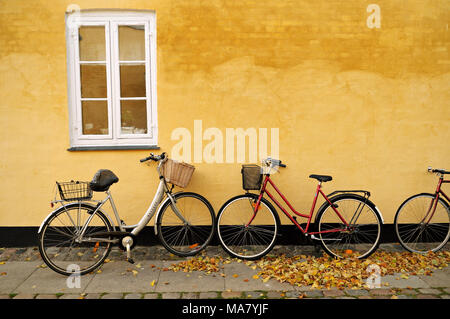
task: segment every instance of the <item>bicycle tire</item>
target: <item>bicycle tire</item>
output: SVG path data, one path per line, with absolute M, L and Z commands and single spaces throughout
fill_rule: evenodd
M 240 195 L 231 198 L 225 202 L 219 211 L 217 218 L 216 233 L 222 247 L 230 256 L 241 259 L 248 260 L 256 260 L 266 255 L 275 245 L 280 226 L 280 220 L 276 210 L 270 202 L 263 198 L 261 200 L 261 205 L 264 206 L 266 214 L 271 214 L 267 217 L 265 216 L 259 216 L 255 226 L 251 228 L 246 226 L 253 213 L 251 203 L 257 201 L 258 195 L 251 193 Z M 246 201 L 250 201 L 249 210 L 246 210 L 246 216 L 243 216 L 244 211 L 240 210 L 235 215 L 231 210 L 230 206 L 239 202 L 243 202 L 243 207 L 246 207 Z M 236 218 L 241 218 L 242 224 L 236 225 Z M 260 223 L 273 222 L 273 224 L 264 224 L 258 225 L 258 221 Z M 246 237 L 249 238 L 248 243 L 244 243 Z M 262 243 L 265 237 L 267 238 L 266 243 Z M 252 232 L 254 236 L 250 239 Z M 255 243 L 261 245 L 250 245 Z M 262 212 L 258 211 L 259 215 Z
M 77 244 L 72 239 L 70 246 L 67 248 L 65 243 L 70 239 L 61 242 L 53 247 L 46 247 L 45 241 L 57 242 L 57 239 L 51 239 L 50 227 L 53 227 L 55 233 L 59 233 L 67 238 L 74 234 L 70 234 L 72 226 L 50 226 L 50 224 L 58 218 L 62 224 L 61 219 L 58 217 L 65 212 L 69 215 L 68 211 L 75 209 L 83 209 L 90 215 L 95 212 L 95 207 L 87 203 L 82 202 L 80 203 L 70 203 L 54 211 L 45 221 L 42 226 L 41 230 L 38 234 L 38 245 L 40 254 L 44 262 L 48 267 L 56 272 L 66 276 L 74 275 L 74 269 L 68 272 L 68 265 L 80 266 L 78 274 L 83 275 L 91 272 L 101 266 L 111 251 L 112 243 L 107 243 L 105 248 L 102 247 L 103 253 L 100 258 L 92 256 L 95 260 L 93 264 L 83 268 L 79 265 L 88 263 L 86 252 L 90 253 L 88 248 L 84 247 L 81 250 L 81 243 L 77 253 L 70 251 L 77 248 Z M 99 226 L 95 230 L 103 230 L 103 226 L 106 231 L 112 231 L 113 227 L 108 219 L 102 211 L 98 210 L 95 214 L 99 217 L 99 219 L 104 225 Z M 51 257 L 48 249 L 56 251 Z M 62 231 L 56 228 L 62 227 L 66 230 Z M 95 254 L 98 250 L 99 244 L 96 249 L 94 244 Z M 92 227 L 90 231 L 94 231 Z M 55 247 L 60 246 L 59 249 Z
M 193 256 L 205 248 L 209 244 L 213 237 L 216 223 L 215 214 L 213 207 L 206 198 L 196 193 L 190 192 L 181 192 L 173 195 L 176 202 L 178 210 L 182 213 L 184 218 L 189 219 L 189 224 L 181 224 L 181 220 L 177 217 L 173 210 L 168 208 L 172 205 L 170 200 L 164 204 L 157 218 L 157 229 L 158 237 L 163 246 L 170 252 L 178 256 L 183 257 Z M 186 198 L 195 199 L 198 206 L 196 215 L 188 213 L 186 208 L 188 204 L 185 200 Z M 183 238 L 178 237 L 183 233 Z M 182 207 L 185 202 L 185 208 Z
M 450 219 L 450 205 L 439 196 L 438 204 L 442 206 L 436 206 L 436 210 L 432 218 L 434 221 L 441 220 L 441 225 L 439 225 L 442 236 L 436 235 L 427 237 L 426 227 L 431 228 L 436 228 L 439 226 L 433 225 L 433 226 L 421 224 L 419 222 L 413 223 L 405 223 L 407 219 L 418 217 L 420 220 L 425 208 L 427 209 L 426 204 L 430 205 L 431 201 L 435 199 L 436 195 L 428 193 L 420 193 L 407 198 L 399 207 L 395 215 L 394 222 L 395 231 L 397 239 L 404 249 L 415 253 L 424 254 L 430 251 L 435 252 L 441 249 L 448 242 L 450 235 L 450 229 L 449 225 Z M 409 242 L 413 237 L 418 229 L 420 231 L 415 242 Z M 436 244 L 426 243 L 426 239 L 437 239 Z M 406 216 L 410 212 L 415 216 Z M 434 248 L 430 249 L 428 248 L 433 246 L 436 246 Z M 436 217 L 436 212 L 441 215 L 437 216 Z M 413 225 L 418 225 L 415 229 Z M 419 241 L 422 237 L 423 241 Z M 421 237 L 423 233 L 425 235 Z
M 363 259 L 368 257 L 378 248 L 381 238 L 383 221 L 375 205 L 369 200 L 357 194 L 342 194 L 332 197 L 330 200 L 331 204 L 327 202 L 319 209 L 315 221 L 315 225 L 316 231 L 324 231 L 334 229 L 339 225 L 345 229 L 345 226 L 331 207 L 333 204 L 348 223 L 350 220 L 348 215 L 354 216 L 360 207 L 362 207 L 357 219 L 360 219 L 363 212 L 365 212 L 362 221 L 367 222 L 356 226 L 352 226 L 352 230 L 317 234 L 322 247 L 327 254 L 333 257 L 340 258 L 355 257 L 359 259 Z M 345 206 L 349 207 L 346 212 L 343 211 Z M 360 238 L 361 242 L 356 242 Z M 368 241 L 370 242 L 363 242 L 363 240 Z

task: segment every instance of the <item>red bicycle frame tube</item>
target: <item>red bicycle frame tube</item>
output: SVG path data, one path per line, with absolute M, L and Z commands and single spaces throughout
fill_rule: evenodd
M 315 195 L 309 215 L 303 214 L 295 210 L 295 209 L 290 203 L 287 199 L 276 186 L 271 179 L 269 175 L 265 175 L 265 178 L 257 200 L 254 206 L 254 213 L 252 217 L 246 226 L 248 226 L 252 222 L 256 215 L 259 209 L 260 203 L 265 192 L 271 199 L 283 212 L 299 230 L 310 235 L 323 233 L 338 232 L 343 231 L 343 229 L 335 229 L 318 232 L 308 232 L 309 227 L 311 222 L 314 211 L 319 193 L 320 193 L 325 200 L 329 203 L 334 211 L 338 216 L 343 223 L 348 227 L 349 225 L 333 205 L 326 195 L 321 189 L 321 183 L 320 181 L 316 189 Z M 267 189 L 267 182 L 271 185 L 280 196 L 294 214 L 301 217 L 308 219 L 307 224 L 304 230 L 300 225 L 294 218 L 274 197 Z
M 443 177 L 441 177 L 438 182 L 438 183 L 435 194 L 435 199 L 432 200 L 429 208 L 427 213 L 422 221 L 423 222 L 426 218 L 427 216 L 430 212 L 431 210 L 431 214 L 430 216 L 426 222 L 426 224 L 428 224 L 432 218 L 435 212 L 440 194 L 441 194 L 448 200 L 446 201 L 450 201 L 449 197 L 442 191 L 441 187 L 443 183 L 450 183 L 450 180 L 444 180 Z

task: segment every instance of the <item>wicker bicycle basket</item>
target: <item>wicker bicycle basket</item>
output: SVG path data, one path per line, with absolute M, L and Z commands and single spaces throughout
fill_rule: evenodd
M 246 190 L 258 190 L 261 188 L 262 180 L 262 170 L 260 166 L 252 164 L 248 165 L 242 165 L 241 173 L 242 175 L 242 181 L 243 189 Z
M 162 173 L 167 183 L 171 183 L 182 188 L 186 188 L 190 181 L 195 168 L 194 166 L 183 162 L 179 162 L 171 159 L 167 159 L 164 163 L 162 167 Z
M 73 181 L 68 182 L 56 182 L 59 192 L 61 199 L 67 201 L 88 200 L 92 198 L 92 190 L 90 187 L 89 182 Z

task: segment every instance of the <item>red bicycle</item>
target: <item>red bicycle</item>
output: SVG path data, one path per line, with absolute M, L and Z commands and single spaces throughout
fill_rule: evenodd
M 429 166 L 428 172 L 437 174 L 439 178 L 436 190 L 434 194 L 428 193 L 422 193 L 411 196 L 402 203 L 398 209 L 395 216 L 394 223 L 397 237 L 401 245 L 407 250 L 412 252 L 425 254 L 429 251 L 437 251 L 443 247 L 448 242 L 450 235 L 450 198 L 442 191 L 441 187 L 443 183 L 450 183 L 450 180 L 444 180 L 444 175 L 450 172 L 443 169 L 433 169 Z
M 265 193 L 276 205 L 304 235 L 320 242 L 323 249 L 332 257 L 345 258 L 350 256 L 362 259 L 367 257 L 377 249 L 380 241 L 383 222 L 382 215 L 374 204 L 369 200 L 370 192 L 361 190 L 337 191 L 327 195 L 322 190 L 322 183 L 333 180 L 331 176 L 323 175 L 310 175 L 309 177 L 318 180 L 318 184 L 309 214 L 303 214 L 295 210 L 286 198 L 276 186 L 270 177 L 271 172 L 281 167 L 287 167 L 279 160 L 268 158 L 263 161 L 263 168 L 256 165 L 242 165 L 243 187 L 246 193 L 232 198 L 223 204 L 217 216 L 217 234 L 222 247 L 232 256 L 237 258 L 251 260 L 259 259 L 268 253 L 274 246 L 280 229 L 280 220 L 277 212 L 273 205 L 264 197 Z M 290 214 L 283 206 L 267 189 L 270 184 L 294 214 Z M 319 193 L 326 200 L 318 210 L 314 223 L 311 222 Z M 297 216 L 308 219 L 304 229 L 297 220 Z M 259 190 L 259 194 L 250 193 L 249 190 Z

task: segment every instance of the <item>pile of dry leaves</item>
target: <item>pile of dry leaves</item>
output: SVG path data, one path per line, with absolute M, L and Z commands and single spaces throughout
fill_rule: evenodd
M 412 275 L 431 275 L 433 269 L 441 269 L 448 266 L 450 262 L 450 252 L 446 251 L 424 255 L 415 254 L 407 252 L 392 252 L 378 251 L 367 259 L 361 260 L 355 258 L 343 259 L 333 259 L 326 255 L 318 258 L 304 255 L 289 257 L 283 255 L 275 257 L 265 257 L 257 261 L 248 261 L 243 263 L 259 272 L 252 278 L 266 282 L 272 278 L 280 282 L 286 282 L 292 285 L 303 286 L 308 286 L 319 289 L 335 287 L 340 289 L 351 288 L 364 288 L 366 280 L 372 271 L 378 272 L 382 276 L 396 274 L 400 278 L 406 279 Z M 186 272 L 203 271 L 209 274 L 215 272 L 223 272 L 223 264 L 229 263 L 233 260 L 242 261 L 228 258 L 199 256 L 173 265 L 168 268 L 173 271 L 182 271 Z

